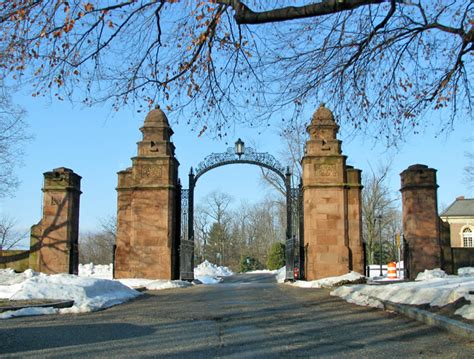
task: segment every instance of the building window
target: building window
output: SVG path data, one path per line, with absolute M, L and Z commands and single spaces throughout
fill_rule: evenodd
M 471 228 L 468 227 L 464 229 L 462 233 L 463 242 L 463 246 L 466 247 L 473 247 L 473 234 Z

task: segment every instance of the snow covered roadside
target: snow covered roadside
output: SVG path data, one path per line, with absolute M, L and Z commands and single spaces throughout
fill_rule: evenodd
M 31 300 L 44 299 L 61 301 L 70 300 L 74 301 L 73 307 L 60 309 L 52 308 L 25 308 L 20 310 L 1 313 L 0 319 L 5 319 L 17 316 L 52 314 L 77 313 L 95 311 L 125 302 L 141 295 L 134 288 L 144 287 L 149 290 L 158 290 L 174 288 L 182 288 L 194 285 L 186 281 L 176 280 L 155 280 L 135 278 L 114 280 L 112 278 L 113 269 L 112 265 L 80 264 L 79 269 L 79 276 L 66 274 L 48 275 L 28 270 L 22 273 L 16 273 L 11 269 L 0 270 L 0 299 L 17 300 Z M 215 284 L 222 281 L 222 277 L 232 275 L 232 271 L 226 267 L 219 267 L 206 261 L 195 268 L 195 277 L 203 283 L 208 284 Z
M 276 278 L 277 283 L 284 283 L 286 275 L 286 266 L 282 267 L 278 270 L 277 269 Z
M 194 269 L 194 277 L 198 280 L 204 284 L 214 284 L 219 283 L 223 280 L 222 277 L 230 276 L 234 274 L 228 267 L 218 266 L 209 262 L 206 260 L 203 262 Z
M 302 281 L 298 280 L 290 284 L 291 285 L 303 288 L 325 288 L 332 287 L 336 286 L 341 283 L 347 284 L 349 282 L 359 282 L 365 279 L 364 276 L 356 272 L 351 272 L 344 275 L 334 277 L 330 277 L 312 281 Z
M 5 279 L 5 281 L 0 282 L 0 298 L 12 300 L 22 300 L 43 299 L 63 301 L 66 300 L 74 300 L 74 305 L 70 308 L 57 309 L 53 308 L 27 308 L 15 311 L 8 311 L 0 314 L 0 319 L 5 319 L 17 316 L 50 314 L 79 313 L 99 310 L 119 304 L 132 299 L 140 295 L 140 293 L 126 286 L 119 282 L 103 279 L 80 277 L 66 274 L 46 275 L 33 272 L 26 274 L 29 278 L 25 279 L 25 273 L 17 274 L 10 270 L 0 270 L 0 278 Z
M 96 265 L 92 263 L 87 264 L 79 264 L 78 273 L 79 277 L 89 277 L 107 279 L 112 279 L 113 275 L 113 264 L 103 265 Z
M 218 266 L 206 260 L 193 269 L 195 278 L 204 284 L 216 284 L 221 282 L 223 277 L 230 276 L 234 274 L 228 267 Z M 167 280 L 154 280 L 146 279 L 133 278 L 129 279 L 117 279 L 122 283 L 132 288 L 145 287 L 149 290 L 155 290 L 185 287 L 192 285 L 190 283 L 178 280 L 171 281 Z M 112 279 L 113 268 L 112 264 L 106 265 L 95 265 L 91 263 L 89 264 L 79 264 L 79 276 L 84 277 L 88 277 L 108 279 Z
M 474 320 L 474 295 L 469 294 L 470 291 L 474 291 L 474 268 L 464 268 L 459 271 L 460 275 L 456 276 L 448 275 L 439 269 L 429 270 L 419 274 L 415 282 L 396 283 L 385 285 L 360 285 L 342 286 L 332 291 L 331 295 L 340 297 L 348 302 L 363 306 L 369 306 L 379 308 L 383 308 L 382 301 L 389 301 L 397 303 L 413 305 L 420 305 L 427 304 L 433 307 L 441 307 L 453 302 L 463 297 L 471 303 L 459 308 L 455 313 L 467 319 Z

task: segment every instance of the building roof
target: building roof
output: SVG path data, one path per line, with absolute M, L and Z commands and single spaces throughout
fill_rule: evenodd
M 445 210 L 441 213 L 440 217 L 445 217 L 462 216 L 460 217 L 469 216 L 474 216 L 474 198 L 468 199 L 458 198 Z

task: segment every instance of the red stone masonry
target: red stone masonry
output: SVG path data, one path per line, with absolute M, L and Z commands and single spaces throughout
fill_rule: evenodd
M 143 126 L 140 130 L 143 135 L 142 141 L 138 142 L 138 155 L 132 159 L 132 167 L 118 173 L 118 182 L 117 191 L 118 195 L 117 226 L 115 265 L 115 278 L 177 279 L 179 275 L 179 261 L 178 257 L 179 237 L 179 230 L 176 215 L 179 204 L 178 173 L 179 164 L 174 155 L 174 146 L 170 140 L 173 132 L 164 113 L 157 107 L 147 115 Z
M 81 177 L 68 168 L 61 167 L 49 172 L 44 173 L 43 200 L 43 217 L 37 225 L 32 226 L 31 235 L 30 255 L 29 260 L 30 266 L 33 270 L 49 274 L 62 273 L 78 274 L 78 245 L 80 190 Z
M 306 150 L 302 161 L 303 173 L 304 234 L 306 266 L 305 271 L 307 280 L 311 280 L 345 274 L 353 269 L 363 272 L 362 239 L 361 241 L 360 171 L 355 169 L 346 167 L 346 156 L 342 155 L 341 146 L 341 141 L 336 138 L 339 129 L 330 110 L 321 105 L 314 114 L 311 122 L 307 129 L 310 137 L 306 144 Z
M 441 258 L 440 235 L 439 221 L 437 207 L 437 191 L 436 170 L 425 165 L 417 164 L 409 167 L 401 173 L 401 186 L 403 214 L 403 231 L 405 239 L 408 243 L 409 253 L 408 266 L 410 279 L 416 278 L 417 274 L 427 269 L 442 268 Z

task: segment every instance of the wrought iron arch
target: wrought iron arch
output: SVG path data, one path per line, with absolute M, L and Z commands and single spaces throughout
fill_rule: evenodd
M 194 183 L 205 173 L 215 168 L 231 164 L 251 164 L 266 168 L 273 171 L 281 177 L 284 182 L 288 174 L 290 173 L 289 168 L 285 169 L 275 157 L 268 153 L 260 153 L 249 147 L 245 148 L 245 152 L 238 154 L 233 147 L 229 147 L 225 153 L 213 153 L 209 155 L 197 165 L 194 174 Z
M 286 191 L 287 213 L 286 246 L 286 279 L 291 280 L 302 277 L 303 273 L 299 270 L 303 268 L 303 257 L 300 247 L 302 243 L 302 224 L 301 187 L 291 188 L 291 179 L 292 175 L 288 167 L 285 169 L 275 157 L 268 153 L 257 152 L 252 148 L 244 148 L 244 143 L 239 139 L 236 143 L 236 148 L 230 147 L 224 153 L 212 153 L 199 163 L 195 170 L 191 167 L 189 175 L 189 188 L 183 190 L 182 200 L 181 239 L 180 253 L 181 280 L 193 280 L 194 256 L 194 190 L 197 180 L 203 175 L 212 169 L 231 164 L 247 164 L 256 165 L 273 171 L 284 181 Z M 295 267 L 295 258 L 299 263 Z

